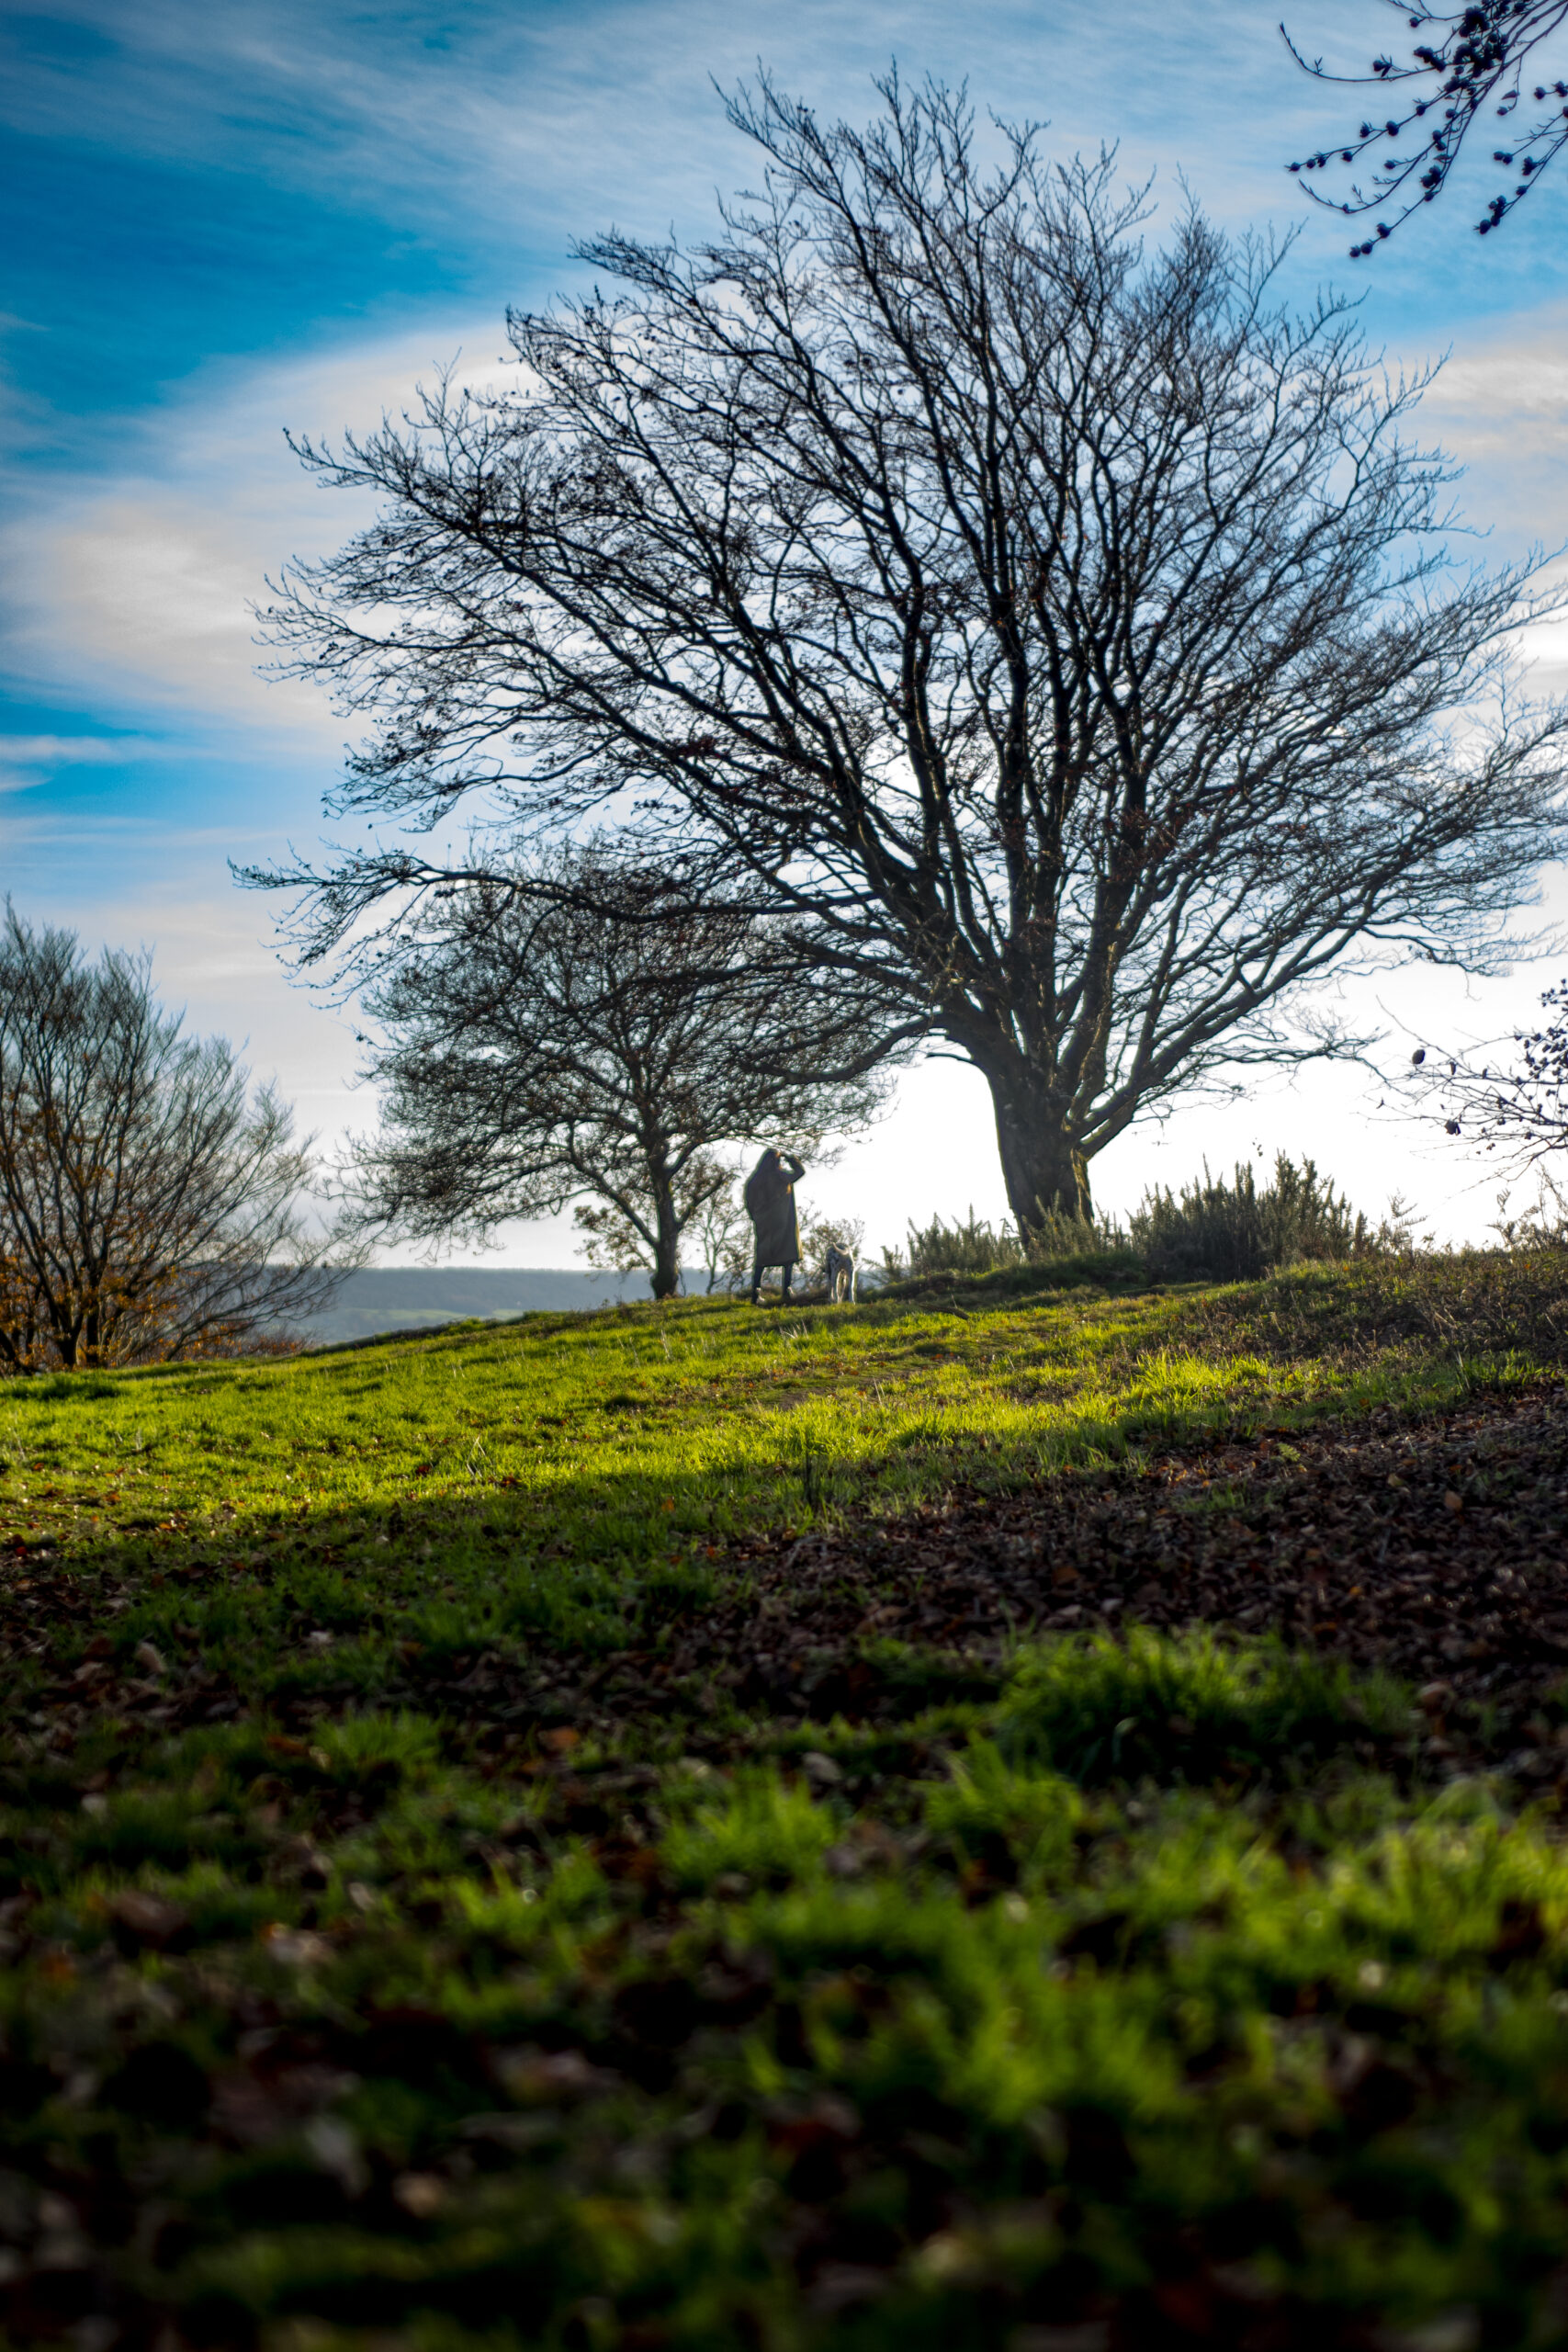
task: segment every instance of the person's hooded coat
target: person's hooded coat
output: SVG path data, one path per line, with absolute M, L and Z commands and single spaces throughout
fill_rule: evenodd
M 803 1163 L 771 1148 L 764 1152 L 745 1182 L 743 1203 L 755 1232 L 755 1261 L 765 1266 L 790 1264 L 800 1261 L 801 1250 L 793 1185 L 804 1172 Z

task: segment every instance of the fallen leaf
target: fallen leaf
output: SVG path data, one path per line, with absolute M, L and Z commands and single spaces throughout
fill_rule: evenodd
M 288 1966 L 299 1967 L 320 1965 L 330 1956 L 331 1948 L 325 1939 L 310 1931 L 293 1928 L 280 1923 L 272 1923 L 263 1930 L 263 1942 L 273 1957 Z
M 141 1943 L 162 1950 L 187 1928 L 191 1921 L 188 1911 L 152 1892 L 132 1888 L 122 1890 L 108 1899 L 108 1913 L 117 1924 Z
M 397 2203 L 415 2220 L 432 2219 L 447 2201 L 449 2192 L 446 2182 L 434 2174 L 410 2172 L 399 2176 L 393 2184 L 392 2194 Z

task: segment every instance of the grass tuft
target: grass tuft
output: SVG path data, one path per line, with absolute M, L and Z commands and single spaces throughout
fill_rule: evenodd
M 1044 1760 L 1083 1785 L 1153 1779 L 1205 1784 L 1238 1772 L 1293 1778 L 1347 1748 L 1408 1736 L 1414 1718 L 1407 1696 L 1390 1679 L 1350 1676 L 1347 1669 L 1269 1641 L 1242 1645 L 1201 1631 L 1175 1639 L 1134 1626 L 1122 1641 L 1105 1634 L 1066 1638 L 1024 1654 L 1018 1665 L 998 1713 L 998 1741 L 1005 1756 Z

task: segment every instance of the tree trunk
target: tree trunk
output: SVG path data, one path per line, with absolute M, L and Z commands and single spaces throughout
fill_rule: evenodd
M 675 1206 L 672 1182 L 661 1170 L 654 1179 L 653 1189 L 656 1226 L 652 1289 L 655 1299 L 663 1299 L 678 1295 L 680 1287 L 679 1249 L 681 1230 Z
M 1058 1100 L 1021 1065 L 1009 1069 L 984 1071 L 991 1091 L 1001 1165 L 1010 1210 L 1023 1238 L 1038 1231 L 1051 1212 L 1089 1220 L 1093 1212 L 1087 1160 L 1065 1125 Z

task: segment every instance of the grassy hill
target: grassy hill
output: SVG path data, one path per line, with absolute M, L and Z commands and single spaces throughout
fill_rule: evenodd
M 1568 1928 L 1565 1264 L 1546 1256 L 1311 1270 L 1247 1287 L 1155 1291 L 1122 1260 L 782 1313 L 706 1299 L 481 1325 L 298 1359 L 34 1381 L 1 1388 L 0 2327 L 13 2343 L 239 2346 L 876 2347 L 1104 2352 L 1202 2344 L 1448 2352 L 1568 2341 Z

